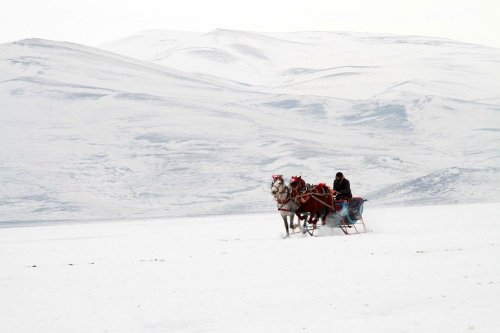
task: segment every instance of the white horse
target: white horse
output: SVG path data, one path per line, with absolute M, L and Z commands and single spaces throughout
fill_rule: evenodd
M 271 184 L 271 192 L 273 196 L 277 203 L 277 207 L 283 219 L 286 232 L 288 237 L 290 234 L 289 228 L 293 230 L 296 226 L 293 224 L 295 213 L 299 206 L 290 196 L 290 189 L 286 186 L 284 181 L 282 175 L 272 175 L 273 180 Z M 290 217 L 290 224 L 288 224 L 287 217 Z M 298 225 L 300 228 L 300 223 Z

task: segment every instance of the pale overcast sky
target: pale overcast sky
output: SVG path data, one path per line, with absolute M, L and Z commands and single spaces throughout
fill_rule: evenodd
M 217 28 L 267 32 L 274 31 L 355 31 L 443 37 L 471 43 L 500 47 L 500 0 L 306 0 L 249 0 L 245 1 L 229 0 L 14 0 L 0 0 L 0 43 L 33 37 L 76 42 L 92 46 L 110 40 L 124 37 L 133 33 L 150 29 L 162 29 L 207 32 Z

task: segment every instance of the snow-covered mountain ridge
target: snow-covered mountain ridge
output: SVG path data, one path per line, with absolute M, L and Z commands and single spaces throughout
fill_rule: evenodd
M 433 38 L 320 32 L 258 34 L 238 31 L 218 30 L 207 34 L 154 31 L 142 33 L 95 48 L 70 43 L 33 39 L 0 45 L 0 221 L 119 218 L 258 212 L 274 210 L 267 186 L 272 173 L 302 174 L 308 182 L 330 182 L 335 172 L 342 169 L 350 180 L 355 194 L 368 197 L 372 204 L 406 204 L 499 201 L 500 50 Z
M 443 39 L 429 37 L 358 33 L 318 32 L 272 33 L 258 33 L 217 29 L 208 33 L 191 33 L 160 30 L 145 31 L 120 40 L 109 42 L 99 46 L 103 49 L 190 72 L 196 72 L 263 87 L 268 91 L 289 93 L 293 92 L 330 97 L 357 99 L 380 97 L 396 93 L 407 92 L 457 98 L 487 99 L 497 95 L 499 69 L 497 61 L 499 50 Z M 486 78 L 490 81 L 476 86 L 475 81 Z

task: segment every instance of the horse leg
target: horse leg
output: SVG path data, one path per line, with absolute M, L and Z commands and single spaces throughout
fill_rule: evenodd
M 302 224 L 301 223 L 301 221 L 303 220 L 299 219 L 299 225 L 303 225 L 302 226 L 302 232 L 304 235 L 307 231 L 307 220 L 308 219 L 304 218 Z
M 295 228 L 293 221 L 294 223 L 294 214 L 290 214 L 292 215 L 289 215 L 290 221 L 290 228 L 293 229 Z
M 282 218 L 284 222 L 284 224 L 286 231 L 287 237 L 290 236 L 289 229 L 287 221 L 286 215 L 282 215 Z
M 315 224 L 317 223 L 319 219 L 321 214 L 320 210 L 316 210 L 316 212 L 312 215 L 314 216 L 313 221 L 314 225 Z
M 329 213 L 329 209 L 325 209 L 324 214 L 323 213 L 321 218 L 322 222 L 322 225 L 325 225 L 326 223 L 326 218 Z
M 310 233 L 312 237 L 313 235 L 313 234 L 317 227 L 317 220 L 318 222 L 317 218 L 313 218 L 315 219 L 312 219 L 310 223 L 312 223 L 313 226 L 312 231 L 312 232 Z
M 299 211 L 296 211 L 295 214 L 298 218 L 300 222 L 301 221 L 304 219 L 301 217 L 301 216 Z
M 320 218 L 320 214 L 318 212 L 315 216 L 314 221 L 315 225 L 319 220 Z
M 303 227 L 301 223 L 300 224 L 300 220 L 297 225 L 297 226 L 294 225 L 295 226 L 293 227 L 298 227 L 300 231 L 303 231 Z M 294 221 L 295 214 L 291 214 L 293 215 L 290 215 L 291 224 L 293 225 Z

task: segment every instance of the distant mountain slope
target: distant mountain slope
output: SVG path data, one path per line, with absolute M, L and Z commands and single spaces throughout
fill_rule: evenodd
M 72 219 L 104 219 L 271 211 L 275 208 L 267 189 L 271 174 L 283 173 L 286 177 L 301 173 L 308 182 L 331 182 L 336 171 L 343 170 L 350 180 L 355 194 L 369 197 L 371 205 L 496 201 L 500 198 L 499 185 L 500 97 L 499 75 L 500 50 L 429 38 L 337 33 L 258 34 L 238 31 L 218 30 L 207 34 L 177 33 L 159 31 L 142 33 L 105 46 L 123 55 L 76 44 L 35 39 L 0 45 L 0 221 Z
M 134 90 L 142 89 L 149 94 L 163 94 L 167 91 L 170 96 L 177 93 L 180 97 L 191 96 L 194 85 L 196 91 L 201 91 L 200 88 L 216 95 L 218 90 L 227 90 L 230 86 L 213 79 L 187 73 L 155 64 L 121 56 L 94 48 L 66 42 L 56 42 L 38 39 L 29 39 L 8 44 L 4 44 L 1 51 L 5 63 L 2 67 L 3 71 L 2 79 L 3 83 L 9 82 L 12 76 L 12 81 L 31 81 L 36 84 L 50 84 L 50 80 L 71 81 L 74 87 L 80 83 L 84 86 L 88 86 L 94 83 L 99 86 L 112 86 L 111 90 L 126 91 L 129 84 L 128 80 L 133 79 L 135 83 Z
M 218 197 L 220 189 L 212 175 L 221 163 L 229 163 L 235 149 L 243 147 L 239 142 L 255 135 L 254 120 L 248 118 L 242 108 L 229 105 L 252 96 L 215 80 L 208 81 L 193 75 L 75 44 L 33 39 L 0 46 L 0 69 L 3 75 L 0 82 L 1 138 L 0 162 L 2 194 L 0 198 L 0 220 L 121 217 L 126 216 L 187 215 L 210 211 L 203 201 L 205 196 Z M 207 187 L 197 195 L 197 187 L 204 173 L 211 175 L 203 182 Z M 247 191 L 247 187 L 236 183 L 237 191 Z M 198 209 L 189 206 L 194 202 L 203 202 Z M 248 163 L 244 155 L 236 164 Z M 229 179 L 233 179 L 238 175 L 230 174 Z
M 414 93 L 421 95 L 438 93 L 442 97 L 464 98 L 476 100 L 496 96 L 499 89 L 500 66 L 498 60 L 500 50 L 448 40 L 428 37 L 354 33 L 320 32 L 273 33 L 255 33 L 220 29 L 207 33 L 187 33 L 164 30 L 145 31 L 120 40 L 109 42 L 99 46 L 103 49 L 193 73 L 208 74 L 230 80 L 265 87 L 267 92 L 291 93 L 353 99 L 363 99 L 397 94 Z
M 498 190 L 500 167 L 496 168 L 487 168 L 483 169 L 477 168 L 453 168 L 436 171 L 430 174 L 401 183 L 386 187 L 381 190 L 370 193 L 368 196 L 380 202 L 391 205 L 410 205 L 416 202 L 420 204 L 432 204 L 437 205 L 443 203 L 462 203 L 467 202 L 476 203 L 483 200 L 487 201 L 489 200 L 484 198 L 496 198 L 498 194 Z

